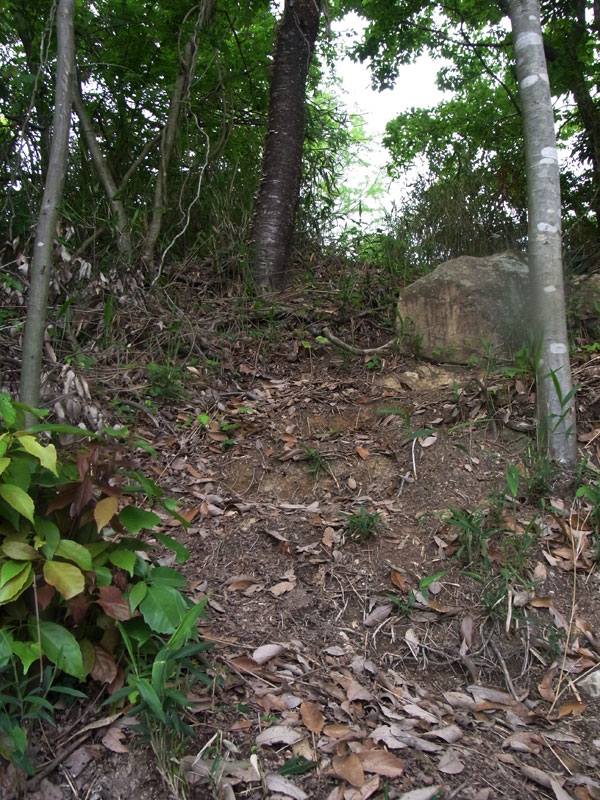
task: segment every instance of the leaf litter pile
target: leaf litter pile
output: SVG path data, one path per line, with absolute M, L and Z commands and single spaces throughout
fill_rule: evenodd
M 98 368 L 86 377 L 70 367 L 74 398 L 81 408 L 95 398 L 109 422 L 115 405 L 98 399 L 116 393 L 157 455 L 137 453 L 140 468 L 177 500 L 188 527 L 165 517 L 163 529 L 192 553 L 183 569 L 192 600 L 207 599 L 207 615 L 200 620 L 200 639 L 214 646 L 207 656 L 212 683 L 191 689 L 188 719 L 195 736 L 171 759 L 180 797 L 339 800 L 461 798 L 600 798 L 600 600 L 598 514 L 592 492 L 573 500 L 573 490 L 562 491 L 550 466 L 533 457 L 533 387 L 525 376 L 490 375 L 474 369 L 438 367 L 388 353 L 380 357 L 348 355 L 309 328 L 279 325 L 275 336 L 271 327 L 260 337 L 240 334 L 220 355 L 220 368 L 191 366 L 185 374 L 185 392 L 153 407 L 139 403 L 131 392 L 140 380 L 134 369 Z M 97 667 L 97 693 L 86 708 L 67 709 L 56 730 L 45 730 L 39 746 L 49 763 L 29 798 L 165 798 L 164 780 L 124 708 L 107 717 L 98 706 L 114 676 L 114 663 L 106 663 L 106 675 Z M 600 359 L 577 364 L 581 450 L 593 475 L 599 463 L 597 396 Z M 0 787 L 10 786 L 11 768 L 0 773 Z M 357 337 L 385 336 L 367 327 Z

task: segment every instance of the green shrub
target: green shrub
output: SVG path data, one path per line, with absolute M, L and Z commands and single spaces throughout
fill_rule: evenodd
M 61 691 L 55 679 L 61 671 L 67 676 L 65 686 L 94 679 L 116 687 L 119 657 L 131 640 L 157 642 L 163 635 L 175 637 L 179 649 L 195 636 L 195 621 L 204 608 L 192 604 L 181 591 L 186 581 L 177 569 L 159 565 L 154 554 L 157 542 L 174 552 L 178 565 L 190 556 L 187 550 L 175 540 L 156 529 L 161 520 L 154 511 L 141 508 L 138 498 L 146 504 L 162 506 L 178 518 L 174 502 L 165 498 L 161 489 L 140 473 L 119 468 L 122 445 L 75 428 L 45 424 L 24 430 L 24 411 L 43 417 L 42 413 L 23 406 L 0 393 L 0 493 L 0 680 L 5 689 L 0 697 L 0 753 L 31 773 L 26 753 L 26 722 L 32 718 L 52 719 L 52 707 L 45 697 L 52 691 Z M 85 442 L 77 453 L 67 453 L 61 462 L 47 434 L 57 432 L 81 433 Z M 32 691 L 29 672 L 35 663 L 39 664 L 38 684 L 45 686 L 44 692 Z

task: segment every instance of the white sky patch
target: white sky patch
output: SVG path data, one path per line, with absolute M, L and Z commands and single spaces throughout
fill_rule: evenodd
M 350 115 L 359 115 L 364 120 L 365 132 L 372 141 L 360 158 L 345 175 L 345 185 L 357 192 L 357 205 L 361 193 L 365 195 L 360 222 L 373 224 L 399 203 L 405 192 L 403 182 L 390 180 L 385 170 L 390 157 L 383 145 L 386 123 L 411 108 L 435 106 L 445 95 L 436 87 L 436 75 L 443 62 L 433 60 L 427 56 L 422 56 L 413 64 L 402 66 L 394 88 L 390 90 L 377 91 L 372 88 L 368 63 L 355 63 L 348 57 L 340 58 L 336 64 L 336 71 L 342 86 L 336 87 L 335 92 Z M 341 35 L 340 42 L 346 42 L 349 49 L 362 35 L 367 23 L 354 13 L 350 13 L 341 21 L 332 23 L 333 30 Z M 383 190 L 381 197 L 366 197 L 368 190 L 378 180 Z M 358 207 L 355 214 L 350 214 L 350 224 L 359 222 Z M 364 211 L 366 205 L 370 211 Z

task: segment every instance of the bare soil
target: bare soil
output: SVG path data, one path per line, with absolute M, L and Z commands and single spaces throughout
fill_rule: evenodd
M 319 800 L 378 798 L 600 798 L 600 582 L 588 510 L 562 482 L 533 458 L 533 394 L 528 381 L 474 369 L 433 366 L 386 352 L 376 359 L 351 355 L 308 336 L 303 326 L 280 324 L 239 332 L 217 371 L 201 365 L 186 373 L 187 396 L 146 409 L 125 392 L 140 381 L 134 369 L 98 368 L 87 376 L 93 398 L 105 396 L 103 410 L 110 417 L 109 399 L 118 396 L 159 456 L 139 455 L 142 468 L 180 502 L 189 529 L 165 519 L 165 528 L 191 551 L 184 569 L 192 599 L 207 598 L 207 614 L 200 624 L 200 638 L 215 645 L 207 656 L 213 685 L 195 687 L 189 718 L 196 736 L 164 759 L 176 776 L 168 786 L 155 754 L 123 717 L 107 725 L 101 685 L 88 704 L 57 710 L 58 727 L 41 732 L 36 762 L 60 760 L 27 798 L 101 800 L 128 798 L 313 798 Z M 580 444 L 592 467 L 598 468 L 598 361 L 579 362 Z M 368 329 L 337 332 L 367 345 L 390 337 L 371 323 Z M 304 756 L 315 768 L 282 779 L 276 772 L 293 756 Z M 0 795 L 9 796 L 16 786 L 13 768 L 0 769 Z M 506 475 L 511 464 L 521 473 L 516 497 L 510 495 Z

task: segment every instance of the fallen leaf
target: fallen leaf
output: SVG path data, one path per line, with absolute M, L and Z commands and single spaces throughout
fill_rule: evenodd
M 462 641 L 468 650 L 471 646 L 472 642 L 473 628 L 473 618 L 470 616 L 465 616 L 461 622 L 461 631 Z M 462 646 L 461 648 L 461 654 L 462 652 Z
M 91 754 L 83 747 L 79 747 L 72 753 L 68 757 L 63 764 L 68 770 L 72 778 L 76 778 L 83 770 L 92 759 Z
M 380 605 L 375 607 L 371 613 L 367 616 L 363 622 L 364 625 L 370 627 L 378 624 L 386 619 L 390 614 L 393 606 L 391 605 Z
M 362 447 L 363 446 L 358 445 L 356 448 L 356 452 L 360 457 L 361 459 L 366 460 L 369 458 L 369 451 Z
M 398 588 L 403 592 L 407 592 L 409 588 L 408 580 L 406 575 L 392 568 L 391 571 L 391 582 Z
M 543 699 L 547 700 L 549 702 L 553 702 L 556 696 L 553 686 L 553 680 L 559 667 L 554 666 L 547 670 L 538 686 L 538 690 Z
M 510 735 L 503 740 L 502 745 L 504 749 L 508 748 L 517 752 L 539 754 L 543 748 L 544 744 L 543 740 L 539 735 L 526 731 L 521 731 Z
M 129 753 L 128 747 L 122 741 L 125 737 L 125 732 L 117 726 L 111 726 L 102 738 L 102 744 L 109 750 L 116 753 Z
M 572 795 L 565 791 L 562 787 L 560 783 L 555 778 L 551 777 L 550 782 L 551 787 L 555 795 L 556 800 L 573 800 Z
M 452 724 L 423 733 L 423 737 L 430 738 L 438 738 L 443 740 L 450 744 L 454 743 L 462 738 L 463 733 L 457 725 Z
M 375 773 L 381 775 L 393 778 L 400 776 L 403 772 L 403 762 L 394 754 L 384 750 L 378 749 L 360 751 L 356 753 L 360 761 L 365 772 Z
M 265 782 L 268 789 L 272 792 L 282 794 L 292 798 L 295 800 L 307 800 L 308 796 L 304 791 L 289 779 L 275 773 L 272 773 L 265 776 Z
M 262 665 L 278 655 L 286 649 L 283 644 L 267 644 L 256 649 L 252 654 L 252 658 L 258 665 Z
M 345 791 L 343 796 L 344 800 L 366 800 L 374 794 L 379 789 L 380 781 L 379 777 L 376 775 L 371 778 L 360 788 L 350 788 Z
M 366 701 L 374 699 L 372 693 L 365 687 L 361 685 L 358 681 L 352 680 L 346 688 L 347 697 L 349 701 L 365 700 Z
M 337 775 L 352 785 L 359 788 L 363 786 L 365 782 L 364 770 L 360 761 L 356 754 L 352 753 L 346 756 L 334 756 L 332 760 L 333 769 Z
M 304 724 L 307 729 L 313 733 L 319 735 L 323 729 L 325 720 L 317 704 L 309 701 L 303 701 L 300 707 L 300 713 Z
M 244 591 L 253 585 L 257 584 L 256 579 L 250 576 L 245 575 L 241 576 L 237 576 L 227 581 L 227 587 L 228 591 Z
M 410 716 L 421 719 L 431 724 L 438 724 L 438 717 L 415 704 L 410 703 L 403 706 L 403 711 Z
M 586 709 L 586 704 L 576 700 L 573 700 L 562 705 L 558 708 L 557 717 L 559 719 L 569 715 L 576 716 L 580 715 Z
M 276 744 L 282 744 L 291 745 L 303 738 L 303 734 L 298 730 L 289 726 L 279 725 L 274 725 L 261 732 L 256 738 L 255 743 L 262 746 Z
M 278 597 L 283 594 L 290 591 L 295 588 L 297 584 L 295 581 L 281 581 L 273 586 L 268 590 L 274 597 Z
M 397 796 L 399 800 L 430 800 L 442 789 L 441 785 L 436 785 L 429 787 L 425 787 L 409 791 Z
M 464 765 L 460 760 L 457 753 L 452 748 L 448 748 L 448 750 L 442 755 L 438 764 L 438 770 L 443 773 L 453 775 L 461 773 L 464 769 Z
M 404 637 L 414 658 L 417 659 L 418 657 L 420 646 L 420 641 L 418 636 L 412 627 L 407 629 Z

